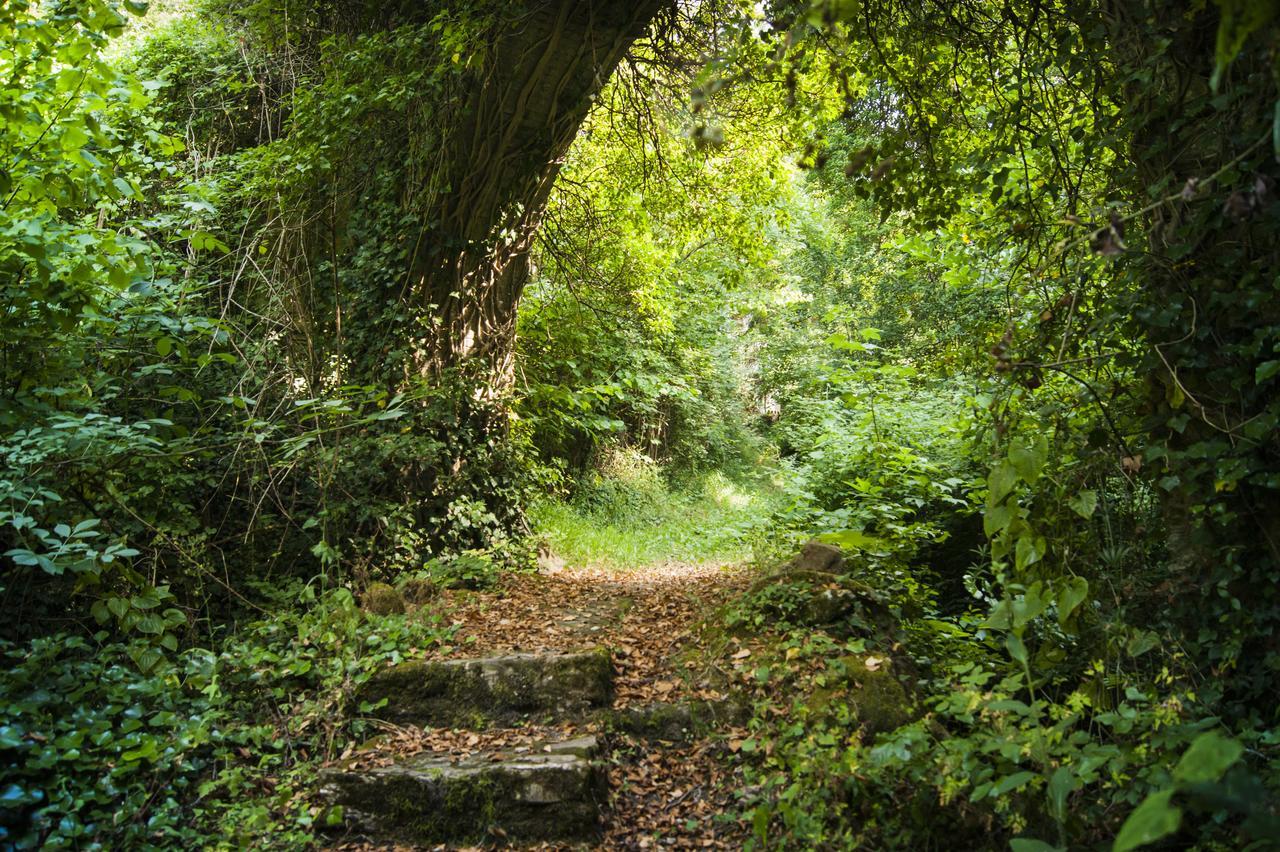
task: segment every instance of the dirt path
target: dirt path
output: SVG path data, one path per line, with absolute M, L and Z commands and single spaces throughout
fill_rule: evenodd
M 534 652 L 572 651 L 604 646 L 611 649 L 616 669 L 614 708 L 620 710 L 686 702 L 723 702 L 727 697 L 713 685 L 717 679 L 689 651 L 715 639 L 701 629 L 707 614 L 749 583 L 745 570 L 671 563 L 624 571 L 545 564 L 538 574 L 509 576 L 499 588 L 486 592 L 447 592 L 430 607 L 458 626 L 457 643 L 443 656 L 472 657 L 505 651 Z M 481 751 L 517 754 L 537 748 L 537 742 L 591 735 L 603 736 L 609 768 L 610 799 L 602 810 L 602 839 L 588 848 L 614 849 L 699 848 L 739 849 L 747 828 L 735 819 L 734 790 L 742 787 L 725 758 L 731 757 L 726 741 L 742 732 L 724 729 L 692 741 L 641 740 L 602 729 L 598 722 L 480 731 L 391 728 L 385 749 L 388 760 L 427 750 L 464 758 Z M 523 848 L 548 849 L 576 847 L 544 844 Z M 373 848 L 349 845 L 345 849 Z

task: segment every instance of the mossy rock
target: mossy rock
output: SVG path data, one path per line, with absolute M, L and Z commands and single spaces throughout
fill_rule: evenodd
M 613 696 L 613 659 L 606 648 L 574 653 L 512 654 L 477 659 L 405 662 L 376 672 L 357 692 L 357 701 L 377 704 L 386 698 L 386 705 L 372 712 L 376 717 L 400 724 L 451 727 L 461 725 L 480 727 L 487 723 L 504 722 L 545 714 L 560 717 L 582 715 L 594 709 L 609 706 Z
M 397 589 L 385 583 L 372 583 L 365 591 L 362 597 L 362 605 L 365 611 L 375 615 L 384 616 L 394 614 L 402 614 L 406 612 L 405 600 Z
M 840 701 L 852 707 L 859 722 L 865 739 L 869 741 L 880 733 L 892 731 L 919 718 L 917 704 L 893 671 L 892 661 L 877 655 L 857 656 L 851 655 L 838 659 L 828 679 L 832 685 L 828 688 L 817 690 L 809 697 L 808 706 L 811 711 L 820 712 L 833 701 Z
M 721 702 L 703 701 L 671 703 L 655 703 L 607 711 L 597 717 L 608 730 L 642 739 L 675 742 L 691 741 L 714 731 L 717 727 L 746 723 L 751 717 L 751 707 L 746 701 L 730 701 Z
M 415 606 L 420 606 L 437 597 L 441 589 L 429 579 L 417 577 L 408 579 L 402 582 L 399 587 L 400 592 L 404 600 L 409 604 Z
M 600 804 L 606 797 L 607 785 L 603 769 L 592 760 L 599 748 L 593 738 L 587 737 L 532 749 L 531 754 L 515 756 L 481 753 L 456 762 L 447 756 L 427 754 L 407 758 L 389 766 L 370 768 L 342 766 L 322 771 L 320 795 L 340 811 L 346 828 L 376 840 L 421 844 L 449 842 L 478 843 L 501 836 L 516 841 L 586 841 L 597 837 Z

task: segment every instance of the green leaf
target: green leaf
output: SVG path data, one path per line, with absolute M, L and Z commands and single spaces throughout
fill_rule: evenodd
M 988 478 L 988 506 L 997 506 L 1011 492 L 1018 479 L 1018 473 L 1015 467 L 1008 462 L 1001 462 L 993 468 Z
M 1005 644 L 1012 658 L 1025 666 L 1028 662 L 1028 653 L 1024 643 L 1016 634 L 1012 633 L 1007 635 Z
M 1112 852 L 1126 852 L 1156 841 L 1177 831 L 1181 824 L 1182 811 L 1169 803 L 1175 791 L 1170 789 L 1151 794 L 1131 813 L 1122 826 L 1113 844 Z
M 1274 110 L 1273 125 L 1272 130 L 1274 155 L 1276 160 L 1280 163 L 1280 100 L 1277 100 Z
M 859 530 L 846 530 L 837 532 L 824 534 L 818 537 L 820 540 L 834 544 L 846 550 L 872 550 L 881 548 L 885 545 L 880 539 L 870 536 Z
M 989 794 L 990 797 L 999 797 L 1020 788 L 1038 776 L 1038 773 L 1027 771 L 1023 771 L 1006 776 L 993 786 Z
M 1059 623 L 1063 625 L 1086 599 L 1088 595 L 1088 582 L 1083 578 L 1074 576 L 1067 579 L 1058 593 L 1057 602 Z
M 1268 0 L 1218 0 L 1221 11 L 1215 50 L 1215 66 L 1210 83 L 1214 93 L 1219 89 L 1222 75 L 1238 55 L 1248 37 L 1263 26 L 1275 15 L 1277 4 Z
M 1188 748 L 1174 770 L 1174 780 L 1181 784 L 1193 784 L 1217 781 L 1243 754 L 1243 746 L 1235 740 L 1227 737 L 1216 731 L 1207 731 L 1196 738 Z
M 1087 519 L 1091 518 L 1095 511 L 1098 503 L 1098 498 L 1096 492 L 1089 490 L 1084 490 L 1068 499 L 1068 506 L 1077 514 L 1081 517 Z
M 1077 780 L 1069 767 L 1063 766 L 1056 769 L 1051 777 L 1047 786 L 1047 794 L 1049 801 L 1050 812 L 1054 819 L 1060 823 L 1065 821 L 1067 813 L 1066 804 L 1067 798 L 1078 786 Z
M 1015 551 L 1015 566 L 1020 570 L 1037 562 L 1044 556 L 1044 538 L 1034 536 L 1028 533 L 1023 535 L 1018 538 Z
M 1010 846 L 1011 852 L 1061 852 L 1061 848 L 1037 839 L 1027 838 L 1015 838 L 1010 841 Z
M 1021 440 L 1013 442 L 1009 451 L 1009 461 L 1022 479 L 1029 483 L 1034 482 L 1040 474 L 1048 457 L 1048 441 L 1044 435 L 1038 435 L 1033 442 Z
M 1280 373 L 1280 360 L 1271 360 L 1258 365 L 1255 372 L 1255 384 L 1261 384 Z M 1278 104 L 1277 122 L 1277 128 L 1280 128 L 1280 104 Z
M 1010 525 L 1014 518 L 1015 511 L 1013 506 L 1003 504 L 989 506 L 984 513 L 983 525 L 985 534 L 991 536 L 1003 531 Z

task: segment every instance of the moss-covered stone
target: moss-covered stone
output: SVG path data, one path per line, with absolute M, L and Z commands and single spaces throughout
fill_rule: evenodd
M 852 655 L 840 658 L 835 668 L 844 674 L 831 678 L 834 684 L 833 688 L 815 692 L 809 702 L 811 709 L 820 709 L 814 705 L 824 703 L 838 698 L 853 706 L 865 738 L 869 740 L 879 733 L 891 731 L 919 718 L 916 703 L 893 671 L 893 661 L 873 654 L 863 657 Z
M 430 754 L 413 757 L 391 766 L 366 769 L 339 767 L 321 773 L 321 794 L 331 806 L 342 807 L 343 820 L 348 828 L 376 839 L 411 843 L 478 842 L 496 835 L 523 841 L 567 841 L 592 839 L 598 831 L 599 804 L 604 800 L 607 788 L 603 770 L 590 759 L 598 751 L 594 738 L 587 737 L 535 749 L 533 754 L 501 760 L 486 752 L 455 763 L 444 757 Z
M 377 615 L 403 614 L 406 610 L 404 599 L 399 591 L 386 583 L 373 583 L 366 589 L 362 598 L 362 604 L 365 611 Z
M 420 606 L 430 601 L 439 594 L 439 588 L 429 579 L 417 577 L 408 579 L 402 582 L 399 588 L 404 599 L 409 605 Z
M 386 704 L 372 714 L 395 723 L 437 726 L 473 725 L 478 718 L 497 723 L 537 714 L 581 715 L 595 708 L 608 706 L 613 696 L 613 664 L 607 648 L 583 652 L 558 654 L 515 654 L 467 660 L 412 661 L 393 666 L 375 674 L 356 694 L 359 701 L 375 704 L 386 698 Z
M 713 702 L 709 701 L 657 703 L 605 711 L 597 717 L 608 730 L 646 740 L 658 740 L 674 742 L 691 741 L 712 732 L 718 727 L 745 723 L 751 716 L 751 709 L 748 703 L 740 701 Z

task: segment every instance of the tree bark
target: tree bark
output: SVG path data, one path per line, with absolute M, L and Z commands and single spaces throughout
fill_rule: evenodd
M 445 144 L 443 178 L 447 187 L 420 234 L 410 261 L 408 299 L 413 310 L 430 322 L 430 330 L 418 341 L 417 368 L 430 376 L 454 368 L 501 381 L 510 375 L 517 307 L 530 271 L 528 254 L 560 165 L 594 99 L 628 49 L 660 9 L 663 0 L 528 0 L 517 14 L 506 13 L 491 54 L 491 70 L 466 92 L 460 121 Z

